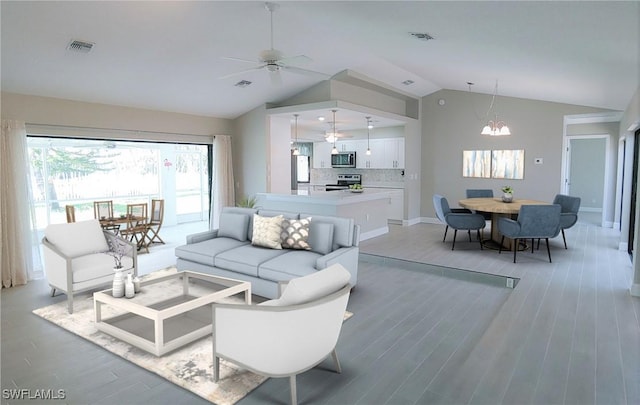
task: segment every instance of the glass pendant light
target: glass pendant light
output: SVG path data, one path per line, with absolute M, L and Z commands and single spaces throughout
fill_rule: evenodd
M 333 155 L 338 154 L 338 151 L 336 145 L 337 132 L 336 131 L 336 120 L 335 115 L 337 110 L 333 109 L 335 110 L 332 110 L 333 116 L 333 137 L 334 135 L 333 143 L 333 147 L 331 151 L 332 156 Z
M 365 117 L 367 121 L 367 146 L 366 155 L 371 155 L 370 144 L 370 130 L 372 127 L 371 123 L 370 121 L 371 117 Z
M 299 114 L 294 114 L 295 120 L 295 143 L 293 153 L 294 156 L 298 156 L 300 154 L 298 142 L 298 118 Z

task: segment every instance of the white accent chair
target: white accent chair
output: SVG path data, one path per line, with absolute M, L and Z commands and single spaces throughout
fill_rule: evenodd
M 213 304 L 213 381 L 219 381 L 219 359 L 221 358 L 239 365 L 255 373 L 272 377 L 290 377 L 291 401 L 293 405 L 297 404 L 296 375 L 313 368 L 331 354 L 335 363 L 337 372 L 342 373 L 335 349 L 342 325 L 351 287 L 349 283 L 350 274 L 341 264 L 335 264 L 311 275 L 290 280 L 284 289 L 280 298 L 253 305 Z
M 93 220 L 59 224 L 50 224 L 45 230 L 45 235 L 42 239 L 45 271 L 48 282 L 52 290 L 51 297 L 55 295 L 57 289 L 67 294 L 68 312 L 73 314 L 73 295 L 85 291 L 110 284 L 113 280 L 115 263 L 114 257 L 109 254 L 109 239 L 116 241 L 128 250 L 122 260 L 123 269 L 133 269 L 133 274 L 137 276 L 137 250 L 135 244 L 102 229 L 98 220 Z

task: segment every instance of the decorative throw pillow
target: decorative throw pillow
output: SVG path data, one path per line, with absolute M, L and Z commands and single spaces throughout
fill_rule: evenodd
M 281 230 L 281 225 L 284 217 L 280 215 L 273 217 L 263 217 L 257 214 L 254 214 L 253 219 L 253 228 L 252 245 L 265 247 L 275 249 L 282 249 L 280 236 Z
M 310 250 L 311 248 L 308 242 L 311 217 L 301 219 L 283 219 L 282 223 L 281 238 L 281 244 L 282 248 L 291 249 Z
M 249 222 L 249 216 L 242 214 L 224 212 L 220 215 L 218 235 L 220 237 L 227 237 L 242 241 L 247 241 L 247 230 Z
M 310 226 L 309 237 L 308 241 L 312 251 L 324 255 L 330 253 L 333 249 L 333 242 L 334 224 L 328 223 L 324 223 L 316 221 L 312 221 Z

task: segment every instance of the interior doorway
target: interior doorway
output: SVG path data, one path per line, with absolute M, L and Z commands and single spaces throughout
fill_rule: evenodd
M 603 227 L 606 202 L 605 190 L 606 182 L 607 161 L 608 157 L 607 152 L 609 139 L 609 135 L 596 135 L 594 136 L 573 136 L 568 138 L 567 156 L 567 179 L 565 187 L 565 193 L 581 198 L 581 211 L 599 213 L 601 218 L 600 225 Z

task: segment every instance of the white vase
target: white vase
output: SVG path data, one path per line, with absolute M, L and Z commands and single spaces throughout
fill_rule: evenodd
M 132 276 L 130 273 L 127 275 L 127 279 L 125 285 L 125 297 L 130 298 L 134 297 L 135 293 L 135 289 L 132 278 Z
M 136 293 L 140 292 L 141 286 L 141 281 L 139 277 L 135 277 L 133 280 L 134 288 L 135 293 Z
M 113 297 L 118 298 L 125 296 L 125 286 L 123 272 L 123 268 L 114 268 L 115 273 L 114 278 L 112 286 L 112 293 Z
M 512 193 L 508 193 L 504 192 L 502 197 L 502 201 L 506 203 L 511 203 L 513 200 L 513 195 Z

